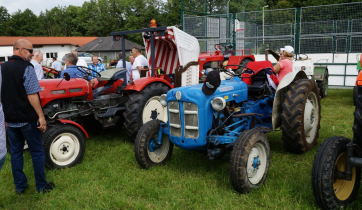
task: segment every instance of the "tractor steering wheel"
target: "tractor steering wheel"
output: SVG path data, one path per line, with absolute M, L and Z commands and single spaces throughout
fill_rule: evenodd
M 102 77 L 100 76 L 102 75 L 98 72 L 94 70 L 87 67 L 81 66 L 77 66 L 77 70 L 84 74 L 85 75 L 89 76 L 93 76 L 91 72 L 94 72 L 96 74 L 96 78 Z

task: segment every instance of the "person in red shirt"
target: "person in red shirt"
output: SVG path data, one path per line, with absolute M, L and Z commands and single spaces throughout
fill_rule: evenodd
M 284 77 L 284 76 L 293 71 L 293 64 L 294 48 L 291 46 L 285 46 L 285 47 L 280 49 L 280 57 L 278 63 L 274 66 L 274 70 L 278 77 L 279 81 L 281 81 Z

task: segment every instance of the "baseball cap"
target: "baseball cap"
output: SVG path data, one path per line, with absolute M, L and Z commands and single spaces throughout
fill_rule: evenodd
M 220 86 L 221 81 L 220 78 L 219 71 L 215 70 L 213 70 L 208 73 L 203 85 L 202 90 L 205 95 L 210 95 L 214 93 L 216 89 Z
M 291 46 L 288 45 L 283 48 L 280 48 L 280 52 L 284 51 L 288 53 L 294 54 L 294 48 Z

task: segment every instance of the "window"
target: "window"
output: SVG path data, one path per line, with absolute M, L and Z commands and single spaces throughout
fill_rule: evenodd
M 58 57 L 58 56 L 57 52 L 49 52 L 51 53 L 46 53 L 46 58 L 49 58 Z

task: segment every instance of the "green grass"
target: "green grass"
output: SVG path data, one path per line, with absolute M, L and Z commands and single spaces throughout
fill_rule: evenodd
M 171 159 L 166 165 L 145 170 L 140 169 L 135 161 L 132 143 L 126 141 L 122 131 L 115 130 L 105 131 L 87 140 L 86 154 L 82 163 L 72 168 L 61 170 L 53 170 L 47 171 L 48 179 L 54 181 L 56 185 L 55 190 L 47 194 L 41 194 L 35 193 L 34 178 L 29 154 L 25 154 L 25 172 L 28 176 L 30 188 L 24 195 L 19 196 L 14 193 L 9 157 L 4 167 L 0 172 L 0 208 L 11 209 L 267 209 L 317 209 L 311 189 L 311 170 L 313 160 L 317 147 L 303 155 L 294 155 L 283 151 L 280 132 L 274 132 L 268 135 L 270 142 L 272 154 L 271 165 L 266 182 L 261 188 L 249 194 L 243 195 L 233 192 L 229 182 L 229 164 L 227 160 L 218 160 L 210 161 L 204 154 L 183 150 L 176 148 Z M 328 137 L 336 135 L 352 137 L 353 107 L 351 90 L 330 90 L 328 97 L 322 100 L 322 116 L 319 143 Z M 349 207 L 357 210 L 362 204 L 362 192 L 358 200 Z

